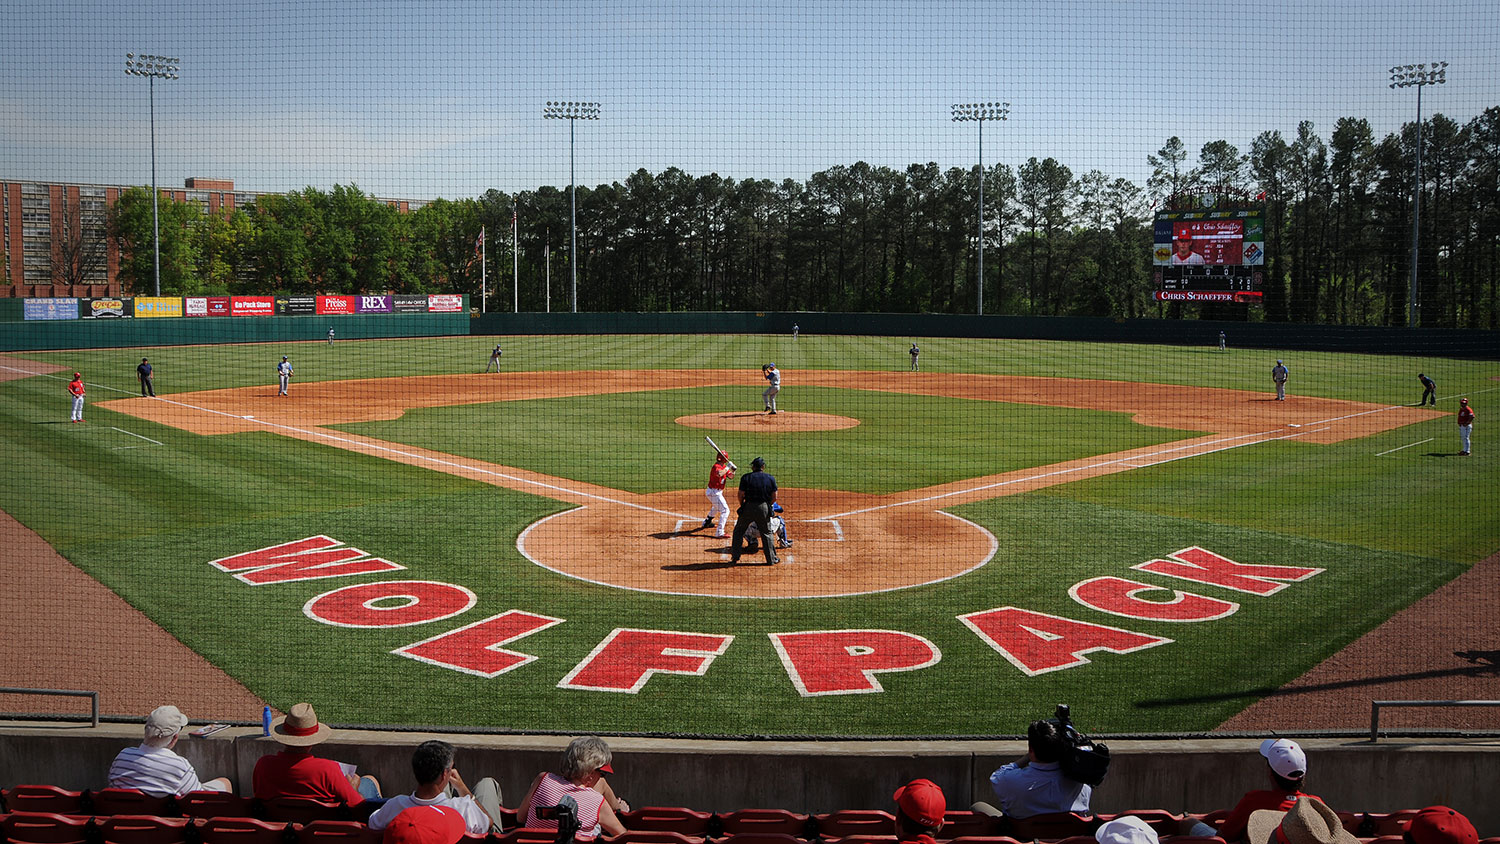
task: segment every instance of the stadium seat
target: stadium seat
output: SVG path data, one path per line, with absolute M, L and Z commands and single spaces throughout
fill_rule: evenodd
M 493 844 L 554 844 L 558 832 L 554 829 L 530 828 L 523 827 L 507 831 L 499 836 L 491 835 L 489 841 Z
M 1064 812 L 1037 815 L 1023 819 L 1010 819 L 1012 837 L 1022 840 L 1048 839 L 1055 840 L 1078 836 L 1091 836 L 1098 823 L 1090 816 Z
M 295 829 L 288 823 L 264 821 L 246 817 L 214 817 L 199 821 L 197 826 L 198 834 L 202 844 L 291 844 L 295 839 Z
M 515 809 L 501 806 L 500 809 L 500 818 L 495 819 L 502 830 L 514 829 L 521 826 L 521 822 Z
M 185 844 L 195 832 L 191 827 L 191 818 L 169 818 L 147 815 L 125 815 L 121 814 L 95 819 L 103 844 Z
M 953 810 L 945 813 L 943 827 L 939 833 L 939 839 L 950 839 L 964 837 L 987 837 L 997 835 L 1001 830 L 1001 820 L 990 815 L 964 810 Z
M 855 834 L 838 839 L 838 844 L 896 844 L 898 838 L 894 835 Z M 981 844 L 996 844 L 996 842 L 987 840 Z
M 853 835 L 874 836 L 889 836 L 894 834 L 894 819 L 890 813 L 879 810 L 842 810 L 831 813 L 821 814 L 813 816 L 818 838 L 826 840 L 843 839 Z
M 1418 814 L 1418 810 L 1409 809 L 1386 813 L 1367 813 L 1336 812 L 1347 832 L 1361 838 L 1371 838 L 1394 835 L 1401 836 L 1407 823 Z
M 254 800 L 227 792 L 207 791 L 195 791 L 177 798 L 178 807 L 183 815 L 195 818 L 250 818 L 256 814 Z
M 658 830 L 635 830 L 627 829 L 623 834 L 611 839 L 612 844 L 704 844 L 706 839 L 701 836 L 689 836 L 677 832 Z
M 1160 839 L 1163 844 L 1227 844 L 1222 838 L 1215 836 L 1198 836 L 1175 835 L 1171 836 L 1165 836 Z
M 4 817 L 3 830 L 6 841 L 18 844 L 86 844 L 93 834 L 91 817 L 38 812 L 13 812 Z
M 364 822 L 328 820 L 314 820 L 296 830 L 298 844 L 381 844 L 384 832 L 371 830 Z
M 722 844 L 806 844 L 801 839 L 794 835 L 785 833 L 755 831 L 731 834 L 722 840 Z
M 1023 844 L 1014 838 L 1007 836 L 992 836 L 966 836 L 956 837 L 949 840 L 949 844 Z
M 719 815 L 724 835 L 732 836 L 754 833 L 781 834 L 797 838 L 802 837 L 808 833 L 810 820 L 809 815 L 794 813 L 784 809 L 743 809 L 731 813 Z M 815 823 L 812 828 L 816 829 Z
M 136 789 L 105 788 L 87 793 L 94 816 L 127 815 L 148 815 L 162 817 L 181 816 L 174 796 L 153 796 Z
M 1181 822 L 1182 817 L 1162 809 L 1134 809 L 1112 814 L 1099 814 L 1095 816 L 1096 824 L 1101 825 L 1117 818 L 1127 816 L 1134 816 L 1143 820 L 1161 837 L 1176 834 Z
M 265 817 L 270 820 L 289 822 L 299 824 L 308 824 L 318 821 L 343 821 L 350 820 L 351 816 L 347 806 L 340 802 L 325 802 L 307 798 L 278 797 L 262 801 Z
M 678 807 L 646 807 L 619 814 L 619 818 L 627 830 L 656 831 L 673 832 L 689 836 L 708 836 L 714 814 L 707 812 L 700 812 Z
M 51 785 L 27 784 L 8 789 L 0 790 L 0 796 L 10 812 L 21 812 L 65 814 L 80 814 L 84 812 L 84 803 L 83 792 L 66 790 Z

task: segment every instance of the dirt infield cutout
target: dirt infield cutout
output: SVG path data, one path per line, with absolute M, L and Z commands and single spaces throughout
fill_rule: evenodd
M 538 565 L 566 576 L 625 589 L 688 595 L 758 598 L 828 597 L 898 589 L 949 580 L 989 562 L 997 546 L 990 532 L 941 508 L 1278 439 L 1332 443 L 1440 416 L 1433 410 L 1301 397 L 1278 403 L 1265 393 L 1171 385 L 1015 376 L 807 370 L 786 373 L 789 384 L 1127 412 L 1140 424 L 1213 433 L 1187 440 L 879 496 L 822 490 L 783 488 L 794 547 L 781 552 L 782 564 L 772 568 L 748 554 L 731 566 L 728 544 L 700 526 L 708 504 L 699 489 L 642 495 L 330 429 L 328 425 L 396 418 L 412 408 L 728 385 L 757 386 L 758 373 L 735 370 L 652 370 L 443 375 L 294 384 L 289 397 L 277 398 L 273 385 L 102 402 L 102 406 L 201 434 L 265 430 L 577 504 L 577 508 L 536 522 L 518 538 L 518 550 Z M 749 430 L 837 430 L 859 424 L 855 418 L 790 411 L 774 415 L 743 411 L 680 418 L 677 423 L 697 428 Z M 943 547 L 942 555 L 912 555 L 916 547 Z M 795 404 L 795 390 L 787 390 L 782 403 Z

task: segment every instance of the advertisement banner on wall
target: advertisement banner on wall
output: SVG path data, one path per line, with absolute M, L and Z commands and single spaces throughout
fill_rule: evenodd
M 232 297 L 224 296 L 212 296 L 207 298 L 207 316 L 230 316 L 232 313 Z
M 318 295 L 316 299 L 316 314 L 352 314 L 356 312 L 355 297 L 346 295 Z
M 181 317 L 184 315 L 183 300 L 177 297 L 136 297 L 134 301 L 134 317 L 141 318 Z
M 186 297 L 184 300 L 184 316 L 197 317 L 208 316 L 208 301 L 207 297 Z
M 430 312 L 444 313 L 463 312 L 463 296 L 459 294 L 435 294 L 428 297 L 429 307 Z
M 428 295 L 397 294 L 392 296 L 392 310 L 396 313 L 424 313 L 428 311 Z
M 246 316 L 272 316 L 275 312 L 274 298 L 269 296 L 236 296 L 231 298 L 230 315 L 235 317 Z
M 392 313 L 392 296 L 388 295 L 361 295 L 356 297 L 357 313 Z
M 316 298 L 312 296 L 280 296 L 275 299 L 276 306 L 275 311 L 277 315 L 310 315 L 316 313 Z
M 47 298 L 29 298 L 24 300 L 23 309 L 23 320 L 51 320 L 62 319 L 67 320 L 78 319 L 80 314 L 79 300 L 73 297 L 61 298 Z M 425 310 L 425 297 L 423 297 L 423 310 Z
M 128 298 L 84 298 L 79 300 L 79 316 L 84 319 L 103 318 L 130 318 L 133 314 L 132 300 Z

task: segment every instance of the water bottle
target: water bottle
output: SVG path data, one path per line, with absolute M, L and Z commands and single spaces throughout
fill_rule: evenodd
M 262 720 L 263 736 L 271 736 L 272 714 L 271 706 L 267 705 L 263 707 Z

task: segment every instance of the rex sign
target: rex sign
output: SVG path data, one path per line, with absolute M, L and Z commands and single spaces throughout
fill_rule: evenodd
M 1243 563 L 1194 545 L 1129 568 L 1167 583 L 1104 574 L 1074 584 L 1067 594 L 1086 611 L 1076 618 L 1006 605 L 963 614 L 956 619 L 1021 674 L 1030 677 L 1087 665 L 1098 652 L 1122 655 L 1173 643 L 1172 639 L 1115 625 L 1136 622 L 1205 623 L 1229 617 L 1239 610 L 1238 598 L 1267 598 L 1322 572 L 1323 568 Z M 907 631 L 860 628 L 777 632 L 766 634 L 793 690 L 803 697 L 883 693 L 881 675 L 923 670 L 940 662 L 943 654 L 930 638 Z M 617 627 L 561 677 L 557 688 L 637 694 L 658 674 L 703 676 L 737 637 L 726 633 Z M 416 579 L 360 582 L 328 589 L 305 600 L 301 612 L 313 622 L 348 629 L 385 629 L 430 624 L 465 615 L 478 604 L 476 593 L 463 585 Z M 514 646 L 525 637 L 567 621 L 513 607 L 394 648 L 390 653 L 436 667 L 492 679 L 538 660 Z M 214 560 L 209 564 L 250 586 L 386 574 L 406 568 L 323 534 Z M 1205 594 L 1177 589 L 1177 580 L 1229 594 Z

